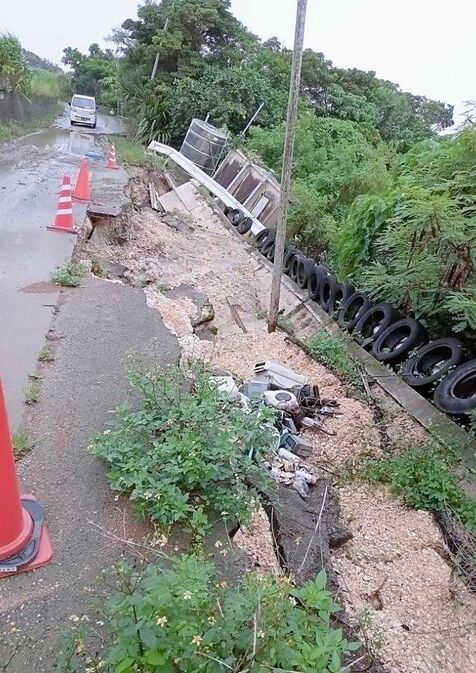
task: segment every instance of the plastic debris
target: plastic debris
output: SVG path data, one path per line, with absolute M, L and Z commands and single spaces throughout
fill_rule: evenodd
M 280 389 L 284 389 L 289 390 L 296 386 L 302 386 L 306 385 L 308 381 L 306 377 L 298 374 L 292 370 L 271 361 L 267 361 L 263 362 L 255 363 L 254 371 L 259 374 L 258 379 L 268 381 L 276 386 Z

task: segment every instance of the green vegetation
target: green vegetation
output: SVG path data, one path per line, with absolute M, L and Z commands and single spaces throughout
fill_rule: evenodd
M 176 369 L 170 369 L 166 372 L 131 373 L 130 380 L 141 401 L 139 411 L 124 405 L 116 410 L 117 426 L 96 438 L 91 450 L 110 465 L 109 478 L 112 488 L 129 494 L 141 514 L 148 517 L 167 532 L 174 523 L 183 523 L 197 535 L 202 535 L 214 520 L 221 517 L 230 522 L 247 521 L 256 501 L 256 492 L 249 484 L 266 486 L 265 472 L 254 460 L 269 449 L 269 430 L 262 424 L 273 417 L 272 411 L 262 406 L 248 414 L 221 394 L 203 372 L 197 372 L 193 380 L 187 379 Z
M 365 469 L 365 476 L 372 482 L 387 483 L 393 492 L 403 497 L 408 504 L 416 509 L 422 509 L 432 512 L 446 511 L 452 514 L 472 532 L 476 532 L 476 502 L 466 494 L 459 484 L 460 480 L 455 474 L 459 459 L 458 452 L 446 446 L 444 447 L 434 442 L 429 442 L 425 445 L 408 447 L 402 454 L 390 456 L 380 459 L 370 460 Z
M 294 177 L 294 200 L 291 208 L 289 235 L 307 253 L 328 263 L 339 278 L 349 280 L 379 299 L 386 299 L 406 313 L 421 319 L 435 333 L 459 332 L 468 340 L 473 340 L 476 327 L 476 277 L 474 270 L 476 231 L 476 128 L 469 127 L 450 137 L 421 141 L 401 156 L 377 134 L 370 135 L 367 129 L 355 122 L 317 117 L 308 110 L 303 110 L 299 121 Z M 254 129 L 246 146 L 278 173 L 285 127 L 280 126 L 273 129 Z
M 96 97 L 98 102 L 115 108 L 120 99 L 120 94 L 117 76 L 117 67 L 118 63 L 110 49 L 103 50 L 95 43 L 90 45 L 88 55 L 83 54 L 77 49 L 68 47 L 63 50 L 64 55 L 62 60 L 64 64 L 70 66 L 73 71 L 71 86 L 74 92 Z
M 76 287 L 80 285 L 85 272 L 84 266 L 80 263 L 76 262 L 71 262 L 60 267 L 56 267 L 56 271 L 51 276 L 52 280 L 58 285 L 69 287 Z
M 40 351 L 38 357 L 38 361 L 43 362 L 50 362 L 54 361 L 54 355 L 50 347 L 44 346 Z
M 113 137 L 121 162 L 125 165 L 164 168 L 165 164 L 165 160 L 161 157 L 150 154 L 147 153 L 144 145 L 137 141 L 119 136 L 115 136 Z
M 23 93 L 28 91 L 31 78 L 31 71 L 27 60 L 24 54 L 19 40 L 14 36 L 8 33 L 0 33 L 0 79 L 4 81 L 4 87 L 8 90 Z
M 69 98 L 71 94 L 71 84 L 69 79 L 64 73 L 53 72 L 39 68 L 33 68 L 31 74 L 31 79 L 28 92 L 28 95 L 45 96 L 43 97 L 55 98 L 63 101 Z
M 34 380 L 29 383 L 24 389 L 25 400 L 24 400 L 27 405 L 34 405 L 39 401 L 41 389 L 40 385 L 38 381 Z
M 129 673 L 136 671 L 192 672 L 217 673 L 227 670 L 236 672 L 263 673 L 267 671 L 300 671 L 304 673 L 343 673 L 343 656 L 360 649 L 360 643 L 346 641 L 341 630 L 331 625 L 332 616 L 341 610 L 326 589 L 326 576 L 323 571 L 313 581 L 298 589 L 291 587 L 289 580 L 250 572 L 238 585 L 229 587 L 217 575 L 214 567 L 200 556 L 184 556 L 175 560 L 170 568 L 164 569 L 149 565 L 141 572 L 120 567 L 117 572 L 120 589 L 112 599 L 104 621 L 110 625 L 112 644 L 100 660 L 96 652 L 91 656 L 81 635 L 71 639 L 62 650 L 58 668 L 65 673 L 74 673 L 84 670 Z
M 30 438 L 26 430 L 20 429 L 12 433 L 12 442 L 15 458 L 18 459 L 20 458 L 32 448 L 32 443 Z
M 313 336 L 306 344 L 314 357 L 318 359 L 338 376 L 347 382 L 359 389 L 363 387 L 362 380 L 357 365 L 348 353 L 347 347 L 343 339 L 322 329 Z

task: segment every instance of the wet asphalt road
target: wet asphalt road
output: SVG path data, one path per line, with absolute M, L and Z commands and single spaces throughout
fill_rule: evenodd
M 124 132 L 122 121 L 99 113 L 96 130 L 78 126 L 70 128 L 67 107 L 65 113 L 52 128 L 0 146 L 0 372 L 5 388 L 10 420 L 13 429 L 19 426 L 24 409 L 24 389 L 28 382 L 28 376 L 35 372 L 38 354 L 41 349 L 52 318 L 53 307 L 58 300 L 58 290 L 50 281 L 50 276 L 55 267 L 69 260 L 76 240 L 75 236 L 45 229 L 54 221 L 59 191 L 63 175 L 69 174 L 75 184 L 80 162 L 88 151 L 100 149 L 105 134 Z M 93 193 L 102 196 L 106 184 L 117 192 L 119 200 L 127 177 L 124 171 L 104 171 L 105 159 L 101 162 L 91 162 Z M 86 204 L 73 204 L 75 223 L 80 226 L 85 219 Z

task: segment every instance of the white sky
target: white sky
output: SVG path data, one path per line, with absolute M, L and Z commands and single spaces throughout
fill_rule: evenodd
M 476 0 L 346 0 L 308 0 L 308 13 L 305 45 L 323 53 L 338 66 L 375 70 L 379 76 L 399 83 L 403 89 L 454 104 L 458 112 L 462 110 L 464 100 L 476 100 Z M 0 30 L 15 33 L 26 48 L 59 64 L 63 47 L 72 46 L 85 51 L 91 42 L 99 42 L 126 18 L 136 16 L 137 0 L 80 0 L 76 3 L 66 0 L 20 0 L 15 2 L 1 1 Z M 292 46 L 296 0 L 232 0 L 233 13 L 255 33 L 264 38 L 275 35 L 288 46 Z

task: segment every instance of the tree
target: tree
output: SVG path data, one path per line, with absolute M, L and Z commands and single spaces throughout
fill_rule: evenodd
M 87 95 L 95 96 L 101 102 L 108 105 L 114 106 L 121 100 L 122 94 L 117 76 L 118 64 L 111 50 L 102 50 L 97 43 L 90 44 L 88 56 L 75 48 L 68 47 L 63 50 L 64 55 L 62 60 L 65 65 L 69 65 L 73 71 L 72 83 L 73 91 Z

